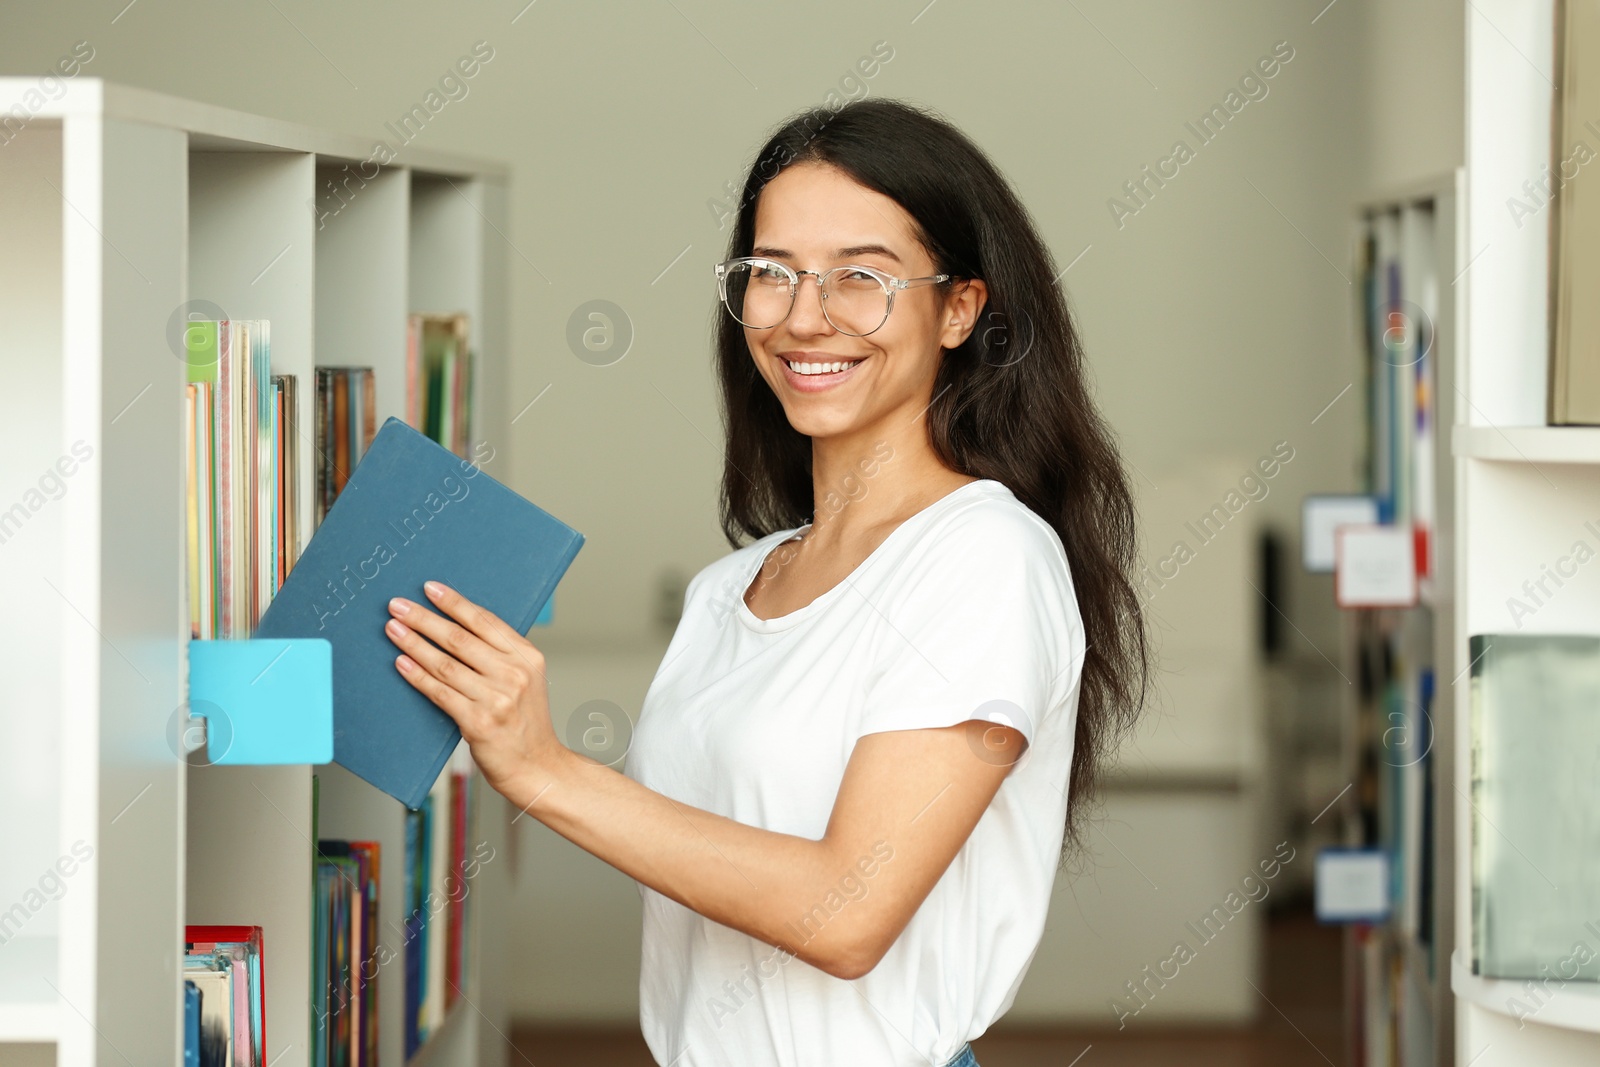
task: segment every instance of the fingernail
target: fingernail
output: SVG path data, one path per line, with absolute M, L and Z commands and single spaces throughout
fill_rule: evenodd
M 402 655 L 397 658 L 396 662 L 397 666 L 402 672 L 409 673 L 412 671 L 413 667 L 411 660 L 406 656 Z
M 397 615 L 404 615 L 410 610 L 410 606 L 403 598 L 392 598 L 389 604 L 390 610 Z
M 391 619 L 386 625 L 386 630 L 396 637 L 405 637 L 409 632 L 408 628 L 397 620 Z
M 429 596 L 436 598 L 440 596 L 444 593 L 444 588 L 440 583 L 433 581 L 427 581 L 424 586 L 425 590 Z

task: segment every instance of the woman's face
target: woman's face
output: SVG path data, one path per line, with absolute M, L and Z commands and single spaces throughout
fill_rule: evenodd
M 837 331 L 824 315 L 816 277 L 804 275 L 789 317 L 772 329 L 745 329 L 747 344 L 758 369 L 780 401 L 793 428 L 815 439 L 861 433 L 896 438 L 929 404 L 941 349 L 958 346 L 971 330 L 982 303 L 983 283 L 957 284 L 953 293 L 929 284 L 897 292 L 887 322 L 861 338 Z M 893 200 L 861 185 L 833 166 L 797 163 L 766 184 L 757 202 L 752 253 L 799 270 L 823 271 L 844 264 L 868 266 L 904 280 L 937 274 L 934 262 L 913 235 L 913 218 Z M 843 371 L 817 375 L 800 374 L 791 364 L 816 365 L 849 362 Z

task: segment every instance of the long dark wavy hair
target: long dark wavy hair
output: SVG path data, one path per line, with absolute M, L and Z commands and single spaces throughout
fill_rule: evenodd
M 914 219 L 918 238 L 935 263 L 934 272 L 985 281 L 989 295 L 978 324 L 963 344 L 942 354 L 926 419 L 931 446 L 945 465 L 962 474 L 999 481 L 1058 533 L 1069 563 L 1088 646 L 1082 672 L 1063 853 L 1077 854 L 1085 844 L 1085 818 L 1105 757 L 1142 710 L 1150 682 L 1150 640 L 1133 577 L 1137 563 L 1135 507 L 1116 443 L 1090 398 L 1083 352 L 1049 252 L 1008 181 L 974 143 L 940 116 L 902 101 L 879 99 L 801 112 L 779 127 L 757 154 L 745 181 L 728 252 L 730 258 L 752 254 L 757 198 L 765 185 L 790 165 L 824 163 L 897 202 Z M 779 401 L 755 367 L 741 325 L 719 310 L 716 347 L 726 436 L 720 522 L 730 545 L 801 525 L 814 513 L 811 439 L 792 428 Z

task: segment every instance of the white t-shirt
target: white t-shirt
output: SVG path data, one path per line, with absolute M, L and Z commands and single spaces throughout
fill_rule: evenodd
M 706 566 L 689 584 L 682 618 L 646 696 L 624 773 L 670 798 L 753 826 L 816 840 L 822 838 L 855 741 L 873 732 L 951 726 L 976 717 L 1017 727 L 1030 743 L 964 845 L 881 962 L 864 977 L 847 982 L 748 935 L 708 919 L 643 885 L 641 1030 L 657 1063 L 674 1067 L 925 1067 L 943 1064 L 1009 1008 L 1040 941 L 1060 853 L 1085 640 L 1067 561 L 1057 534 L 997 480 L 966 483 L 902 523 L 843 581 L 794 613 L 761 621 L 742 599 L 770 550 L 797 531 L 777 531 Z M 793 923 L 798 942 L 872 890 L 873 876 L 893 860 L 894 842 L 886 839 Z

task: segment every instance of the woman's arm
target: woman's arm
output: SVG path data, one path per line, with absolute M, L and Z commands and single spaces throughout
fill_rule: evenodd
M 763 830 L 680 803 L 561 745 L 550 721 L 543 655 L 498 617 L 435 582 L 427 594 L 444 616 L 406 599 L 392 600 L 388 634 L 403 652 L 396 665 L 406 679 L 456 721 L 491 786 L 565 837 L 638 881 L 717 922 L 774 945 L 837 977 L 856 978 L 871 970 L 891 946 L 969 835 L 1023 749 L 1023 736 L 1014 729 L 976 720 L 946 728 L 873 733 L 859 740 L 848 762 L 824 836 L 819 841 Z

